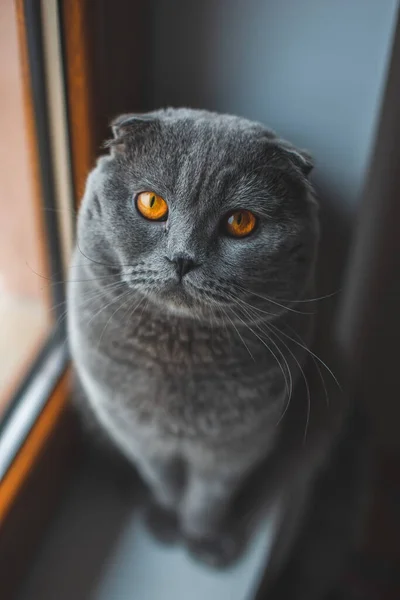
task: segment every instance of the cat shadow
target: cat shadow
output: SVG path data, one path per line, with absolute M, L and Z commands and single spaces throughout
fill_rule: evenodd
M 323 184 L 317 184 L 317 194 L 320 205 L 320 213 L 321 233 L 319 251 L 316 274 L 316 289 L 317 295 L 323 295 L 332 293 L 340 290 L 344 273 L 346 269 L 347 261 L 352 239 L 352 234 L 351 219 L 344 209 L 343 202 L 340 198 L 330 193 Z M 323 302 L 319 307 L 324 306 Z M 337 293 L 337 298 L 341 295 Z
M 84 444 L 81 465 L 60 507 L 52 527 L 46 536 L 31 572 L 24 585 L 20 598 L 39 598 L 43 600 L 69 600 L 73 598 L 89 599 L 93 597 L 101 584 L 106 569 L 112 563 L 113 555 L 134 514 L 143 503 L 145 489 L 132 467 L 112 450 L 105 447 L 89 437 Z
M 339 336 L 339 324 L 344 297 L 345 280 L 349 256 L 352 244 L 352 229 L 350 216 L 345 210 L 343 200 L 329 191 L 328 187 L 321 182 L 317 187 L 317 192 L 320 205 L 320 217 L 321 231 L 319 251 L 316 273 L 315 297 L 320 299 L 315 302 L 315 334 L 312 350 L 323 359 L 331 360 L 335 363 L 337 359 Z

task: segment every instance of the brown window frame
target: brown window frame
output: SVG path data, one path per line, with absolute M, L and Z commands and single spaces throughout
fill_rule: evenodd
M 37 355 L 30 368 L 23 371 L 28 365 L 21 365 L 19 376 L 26 375 L 12 398 L 10 387 L 6 391 L 11 399 L 1 424 L 0 434 L 6 435 L 17 421 L 17 414 L 33 385 L 41 375 L 44 385 L 43 397 L 35 398 L 35 405 L 22 425 L 16 428 L 14 446 L 3 462 L 4 473 L 0 481 L 0 563 L 2 567 L 2 596 L 11 600 L 16 594 L 47 524 L 53 514 L 65 485 L 76 461 L 80 446 L 79 428 L 76 420 L 68 405 L 70 379 L 63 321 L 60 317 L 65 296 L 62 284 L 52 286 L 52 294 L 48 293 L 47 304 L 49 308 L 54 307 L 55 325 L 42 349 L 37 348 Z M 25 123 L 29 146 L 36 223 L 43 262 L 46 266 L 45 277 L 58 281 L 63 270 L 57 219 L 53 205 L 54 195 L 54 178 L 49 139 L 49 128 L 44 75 L 44 66 L 39 3 L 28 0 L 15 0 L 21 66 L 23 81 Z M 51 372 L 40 373 L 49 361 L 53 361 Z

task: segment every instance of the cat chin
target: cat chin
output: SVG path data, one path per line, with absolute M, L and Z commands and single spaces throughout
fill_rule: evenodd
M 152 293 L 150 298 L 153 302 L 160 310 L 160 312 L 176 316 L 198 318 L 202 312 L 202 308 L 197 300 L 182 290 L 174 289 L 169 289 L 164 292 Z
M 187 306 L 175 304 L 174 302 L 166 302 L 162 304 L 164 304 L 165 312 L 172 315 L 177 316 L 188 318 L 188 317 L 193 318 L 197 317 L 198 313 L 192 308 L 190 308 Z
M 219 319 L 215 312 L 215 307 L 210 306 L 208 302 L 196 295 L 192 295 L 187 289 L 180 285 L 174 285 L 156 290 L 146 290 L 145 296 L 162 314 L 167 315 L 200 321 L 207 323 L 212 322 L 216 323 Z

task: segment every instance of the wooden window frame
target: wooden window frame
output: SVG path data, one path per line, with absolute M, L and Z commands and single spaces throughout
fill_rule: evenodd
M 78 423 L 68 405 L 69 387 L 69 371 L 62 312 L 62 306 L 65 299 L 64 285 L 52 285 L 52 293 L 48 295 L 48 308 L 54 307 L 55 324 L 42 350 L 38 348 L 36 357 L 10 403 L 2 420 L 0 433 L 3 441 L 7 435 L 12 442 L 0 458 L 4 470 L 0 482 L 0 563 L 2 567 L 1 595 L 10 600 L 17 595 L 19 587 L 44 531 L 52 516 L 75 464 L 81 447 Z M 41 32 L 41 14 L 39 4 L 30 0 L 15 0 L 24 100 L 25 124 L 28 138 L 37 229 L 47 276 L 54 281 L 62 279 L 63 266 L 54 196 L 55 185 L 51 151 Z

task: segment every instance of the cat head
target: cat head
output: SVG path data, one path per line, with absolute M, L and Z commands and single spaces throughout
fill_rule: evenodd
M 197 317 L 222 313 L 231 318 L 249 311 L 257 310 L 273 317 L 303 297 L 313 273 L 318 235 L 317 206 L 308 177 L 312 167 L 310 157 L 279 138 L 264 126 L 238 117 L 188 109 L 166 109 L 142 115 L 124 115 L 115 120 L 112 126 L 114 137 L 108 144 L 111 154 L 100 158 L 89 179 L 79 218 L 78 246 L 97 268 L 116 268 L 126 285 L 147 298 L 162 311 Z

